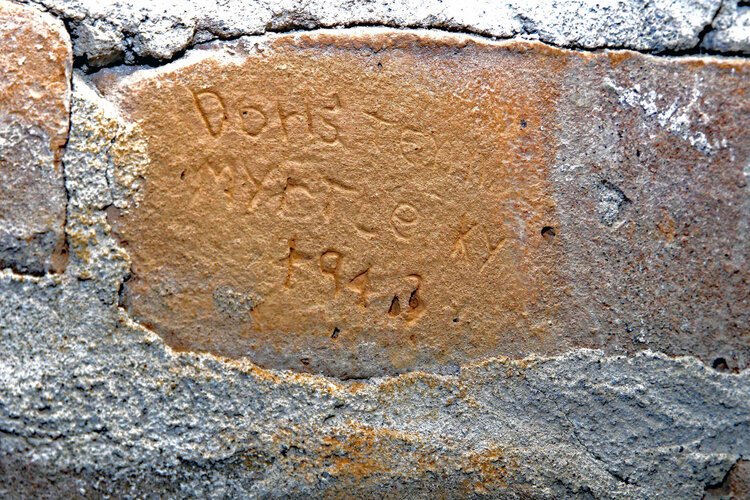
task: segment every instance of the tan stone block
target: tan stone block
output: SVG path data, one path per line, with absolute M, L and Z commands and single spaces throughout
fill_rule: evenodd
M 0 1 L 0 39 L 3 49 L 0 55 L 0 267 L 10 267 L 22 272 L 40 273 L 49 270 L 60 270 L 64 263 L 63 249 L 64 245 L 65 196 L 60 151 L 66 141 L 69 119 L 70 78 L 72 61 L 70 41 L 62 22 L 37 10 L 5 1 Z
M 363 377 L 420 369 L 438 370 L 493 356 L 559 352 L 579 345 L 618 351 L 643 348 L 619 322 L 658 318 L 658 311 L 675 303 L 659 296 L 663 281 L 679 287 L 676 266 L 703 273 L 693 256 L 636 283 L 641 289 L 592 291 L 602 278 L 632 287 L 632 266 L 651 254 L 657 267 L 663 252 L 677 252 L 686 222 L 676 213 L 692 209 L 688 200 L 661 210 L 625 184 L 649 171 L 644 159 L 608 147 L 621 143 L 594 127 L 598 120 L 632 132 L 631 142 L 682 171 L 703 160 L 726 172 L 709 183 L 736 201 L 748 200 L 740 163 L 729 152 L 747 152 L 747 133 L 723 119 L 722 113 L 747 112 L 747 105 L 724 94 L 724 108 L 715 107 L 711 92 L 748 90 L 746 63 L 660 62 L 637 54 L 577 53 L 524 42 L 496 43 L 454 35 L 365 30 L 270 37 L 260 44 L 237 42 L 197 51 L 176 65 L 126 74 L 105 70 L 96 79 L 99 88 L 139 125 L 149 145 L 150 162 L 138 205 L 110 213 L 113 226 L 132 256 L 132 274 L 123 294 L 128 311 L 178 349 L 209 351 L 231 357 L 246 356 L 263 366 L 325 373 L 342 377 Z M 664 74 L 709 81 L 695 103 L 683 102 L 677 111 L 710 113 L 707 120 L 670 122 L 675 112 L 660 121 L 661 93 L 650 107 L 648 84 L 665 91 Z M 653 347 L 675 352 L 685 348 L 710 357 L 708 349 L 696 348 L 697 327 L 665 343 L 662 337 L 675 334 L 672 325 L 655 325 Z M 618 250 L 627 266 L 613 278 L 598 272 L 600 253 Z M 733 348 L 746 349 L 728 317 L 718 320 Z M 623 294 L 622 306 L 605 303 L 613 292 Z M 627 219 L 634 206 L 646 210 L 639 220 Z M 696 308 L 704 313 L 703 290 L 697 290 Z M 739 304 L 733 320 L 748 314 L 746 305 Z M 587 147 L 593 152 L 595 167 L 585 164 Z M 630 70 L 644 79 L 634 88 Z M 713 270 L 705 279 L 722 281 Z

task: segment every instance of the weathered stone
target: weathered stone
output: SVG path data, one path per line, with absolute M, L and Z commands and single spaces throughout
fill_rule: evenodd
M 151 161 L 135 205 L 110 211 L 111 222 L 134 262 L 123 296 L 127 310 L 178 349 L 209 351 L 231 357 L 248 357 L 261 366 L 319 372 L 342 377 L 364 377 L 416 369 L 451 370 L 464 363 L 498 355 L 552 354 L 587 345 L 616 352 L 653 348 L 670 353 L 690 353 L 709 361 L 720 356 L 730 369 L 744 368 L 749 360 L 747 230 L 750 217 L 746 164 L 750 151 L 747 62 L 723 60 L 659 59 L 632 53 L 575 53 L 526 42 L 496 43 L 462 36 L 361 29 L 345 35 L 328 32 L 216 44 L 164 69 L 101 71 L 96 83 L 143 132 Z
M 132 323 L 122 311 L 101 302 L 94 291 L 102 286 L 116 291 L 116 283 L 54 276 L 31 278 L 0 272 L 0 430 L 0 495 L 4 498 L 56 497 L 61 498 L 95 497 L 142 498 L 146 493 L 176 498 L 335 497 L 360 498 L 488 497 L 493 498 L 701 498 L 705 486 L 719 484 L 733 465 L 750 450 L 750 373 L 720 373 L 691 358 L 673 358 L 649 352 L 627 357 L 582 350 L 547 359 L 495 360 L 464 366 L 458 375 L 412 374 L 347 383 L 311 375 L 263 370 L 247 362 L 221 360 L 207 354 L 174 353 L 159 337 Z M 97 266 L 108 264 L 105 253 L 99 251 Z
M 709 486 L 706 490 L 706 495 L 703 497 L 707 500 L 722 499 L 743 499 L 750 498 L 750 461 L 746 460 L 739 460 L 729 471 L 721 483 Z
M 710 498 L 746 495 L 750 446 L 750 370 L 733 373 L 743 361 L 722 350 L 737 344 L 730 331 L 694 336 L 698 353 L 710 343 L 719 355 L 707 366 L 690 356 L 676 358 L 648 351 L 621 357 L 578 348 L 550 358 L 500 359 L 464 363 L 454 375 L 418 373 L 356 381 L 261 368 L 245 359 L 221 360 L 208 353 L 174 352 L 160 337 L 137 324 L 117 302 L 131 260 L 112 234 L 106 219 L 142 200 L 147 134 L 98 93 L 80 71 L 74 76 L 70 134 L 63 157 L 68 203 L 69 262 L 64 273 L 33 277 L 0 270 L 0 497 L 237 498 L 298 497 L 397 498 Z M 587 266 L 560 269 L 564 279 L 597 271 L 598 279 L 572 289 L 577 297 L 600 294 L 615 310 L 610 318 L 649 309 L 634 291 L 619 286 L 622 272 L 619 233 L 642 218 L 664 238 L 680 228 L 680 218 L 652 220 L 649 193 L 675 190 L 693 141 L 711 159 L 716 154 L 743 154 L 741 134 L 714 151 L 711 133 L 727 127 L 716 123 L 723 98 L 739 124 L 746 120 L 732 93 L 742 89 L 714 75 L 717 59 L 665 59 L 628 57 L 627 78 L 602 81 L 603 68 L 583 56 L 568 57 L 559 87 L 579 85 L 581 94 L 559 95 L 554 117 L 565 129 L 554 132 L 556 154 L 547 183 L 555 187 L 554 202 L 559 224 L 543 230 L 543 241 L 582 251 L 570 260 L 591 259 Z M 128 56 L 173 49 L 172 40 L 193 32 L 194 25 L 156 13 L 166 2 L 48 0 L 64 9 L 75 4 L 83 6 L 77 18 L 65 17 L 73 34 L 87 26 L 101 28 L 92 44 L 79 39 L 75 44 L 88 50 L 111 37 Z M 617 4 L 558 2 L 563 10 L 551 23 L 579 19 L 574 31 L 584 29 L 588 10 L 610 11 L 602 20 L 606 33 L 590 29 L 589 38 L 611 44 L 616 30 L 646 46 L 666 32 L 646 19 L 655 11 L 686 40 L 685 19 L 673 17 L 675 11 L 710 10 L 717 2 L 670 2 L 675 10 L 661 10 L 668 2 L 631 0 Z M 243 3 L 179 2 L 189 9 L 227 16 L 211 25 L 230 35 L 279 14 L 267 30 L 304 22 L 312 27 L 330 20 L 302 16 L 315 2 L 303 2 L 296 11 L 275 1 L 256 3 L 274 8 L 265 19 L 235 8 Z M 723 230 L 737 231 L 733 245 L 743 245 L 743 209 L 724 209 L 739 193 L 717 189 L 720 211 L 729 215 L 683 250 L 712 263 L 702 247 L 713 245 Z M 263 297 L 224 285 L 210 297 L 222 314 L 239 321 Z M 651 157 L 641 148 L 645 166 L 661 169 L 635 186 L 622 181 L 633 177 L 632 165 L 621 162 L 625 142 L 649 144 Z M 372 22 L 405 23 L 406 3 L 342 2 L 339 10 L 373 7 Z M 413 2 L 435 12 L 432 18 L 415 9 L 414 15 L 453 27 L 479 27 L 488 16 L 468 8 L 465 18 L 445 19 L 455 11 Z M 697 169 L 686 177 L 689 187 L 724 184 L 719 168 Z M 655 30 L 653 38 L 633 29 L 632 6 L 645 6 L 643 31 Z M 691 124 L 670 109 L 676 98 L 700 118 Z M 667 202 L 701 214 L 707 204 L 667 197 Z M 582 314 L 569 320 L 569 333 L 596 320 Z M 688 151 L 677 159 L 656 160 L 681 143 Z M 704 77 L 700 99 L 689 107 L 696 76 Z M 648 326 L 638 345 L 659 347 Z M 643 270 L 655 253 L 644 238 Z M 702 310 L 692 303 L 674 309 L 678 315 Z M 571 220 L 576 231 L 600 227 L 569 241 Z M 676 272 L 663 273 L 664 255 L 654 273 L 671 280 Z M 707 282 L 687 258 L 689 276 Z M 195 41 L 206 35 L 203 17 L 194 34 Z M 623 117 L 643 127 L 642 135 L 634 134 Z M 676 335 L 672 345 L 686 349 L 686 336 Z M 668 90 L 650 100 L 654 82 Z M 591 101 L 592 117 L 580 118 L 587 100 Z M 190 66 L 198 56 L 190 51 L 184 63 Z M 359 30 L 340 30 L 340 36 L 361 34 Z M 743 308 L 741 292 L 731 306 Z M 264 46 L 266 38 L 244 41 Z M 393 5 L 395 20 L 383 13 Z M 694 132 L 706 132 L 705 143 Z
M 495 37 L 523 37 L 565 47 L 588 48 L 624 48 L 647 51 L 689 50 L 697 47 L 722 4 L 731 4 L 731 0 L 624 0 L 599 2 L 575 0 L 466 0 L 446 2 L 442 0 L 352 1 L 332 2 L 328 0 L 236 0 L 218 3 L 212 0 L 161 0 L 157 3 L 139 0 L 30 0 L 65 19 L 73 35 L 75 57 L 90 67 L 97 67 L 121 61 L 127 64 L 171 59 L 193 45 L 211 40 L 274 32 L 328 27 L 381 26 L 444 29 Z
M 716 52 L 723 52 L 737 54 L 750 54 L 750 7 L 745 3 L 741 5 L 738 0 L 725 0 L 712 24 L 712 28 L 703 39 L 700 47 Z
M 70 76 L 72 60 L 70 41 L 62 22 L 32 8 L 20 6 L 3 0 L 0 4 L 0 43 L 4 47 L 0 56 L 0 267 L 9 267 L 19 272 L 36 273 L 61 269 L 64 264 L 64 245 L 65 195 L 62 170 L 59 159 L 61 147 L 65 144 L 69 118 Z

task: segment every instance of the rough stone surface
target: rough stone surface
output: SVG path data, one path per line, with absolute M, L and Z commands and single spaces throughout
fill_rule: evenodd
M 568 122 L 567 130 L 554 130 L 557 146 L 547 183 L 557 187 L 552 198 L 560 216 L 553 241 L 577 262 L 592 260 L 580 273 L 600 272 L 601 279 L 571 293 L 600 296 L 615 319 L 625 311 L 643 310 L 644 321 L 626 325 L 602 321 L 602 332 L 628 327 L 641 346 L 667 350 L 657 339 L 674 337 L 687 356 L 673 357 L 650 350 L 621 355 L 571 347 L 565 354 L 512 360 L 501 357 L 466 363 L 445 374 L 419 372 L 353 381 L 258 367 L 246 359 L 230 360 L 206 353 L 176 352 L 117 305 L 132 267 L 131 250 L 114 237 L 109 222 L 145 196 L 153 154 L 148 134 L 121 105 L 101 96 L 81 72 L 74 74 L 70 134 L 62 159 L 69 198 L 66 225 L 71 257 L 64 273 L 33 276 L 0 270 L 0 495 L 4 498 L 280 497 L 663 498 L 725 498 L 746 496 L 750 447 L 750 372 L 723 347 L 741 352 L 723 327 L 698 335 L 654 335 L 681 314 L 692 325 L 720 324 L 743 307 L 747 291 L 734 284 L 714 289 L 716 304 L 727 289 L 738 293 L 705 317 L 690 317 L 690 304 L 662 313 L 638 294 L 638 273 L 652 273 L 652 282 L 678 273 L 669 263 L 705 259 L 706 269 L 665 290 L 657 300 L 705 300 L 705 276 L 714 276 L 718 265 L 732 278 L 748 268 L 740 245 L 747 232 L 747 175 L 747 141 L 729 124 L 721 99 L 734 111 L 739 100 L 728 73 L 742 62 L 705 58 L 653 58 L 624 53 L 606 54 L 615 64 L 604 73 L 598 55 L 571 54 L 558 86 L 581 84 L 580 96 L 558 100 L 553 122 Z M 654 228 L 659 197 L 683 210 L 662 222 L 651 243 L 643 240 L 644 260 L 630 272 L 616 246 L 645 233 L 640 224 Z M 240 315 L 255 302 L 222 288 L 216 299 L 235 304 Z M 574 339 L 592 321 L 585 310 L 567 324 Z M 712 341 L 720 356 L 707 365 L 691 354 L 704 349 Z M 138 47 L 139 30 L 117 34 L 125 47 Z M 633 275 L 621 303 L 617 281 L 625 271 Z M 167 74 L 205 57 L 202 52 L 162 71 Z M 588 107 L 592 115 L 578 125 L 567 121 Z M 597 238 L 587 240 L 577 231 L 600 227 Z M 240 14 L 226 20 L 228 29 L 248 21 Z M 93 2 L 80 10 L 82 20 L 99 7 Z M 477 26 L 484 16 L 474 11 L 465 22 Z M 644 164 L 637 168 L 627 156 L 640 152 Z M 265 38 L 244 41 L 247 46 L 268 44 Z M 721 190 L 730 176 L 739 187 Z M 744 166 L 745 177 L 737 177 L 736 162 Z M 562 278 L 577 271 L 561 266 Z M 711 221 L 695 233 L 696 221 Z M 654 329 L 645 319 L 657 313 Z M 664 22 L 678 27 L 682 18 Z M 66 19 L 73 30 L 82 24 Z M 577 11 L 566 2 L 569 17 Z M 737 111 L 732 120 L 747 120 Z
M 706 489 L 705 499 L 719 499 L 723 498 L 738 499 L 750 498 L 750 461 L 744 459 L 737 462 L 729 471 L 721 483 L 710 486 Z
M 416 369 L 443 370 L 486 357 L 560 353 L 576 346 L 628 352 L 649 347 L 671 354 L 690 353 L 710 362 L 722 356 L 732 369 L 744 369 L 750 359 L 750 319 L 748 247 L 748 187 L 744 169 L 750 153 L 750 66 L 742 61 L 668 61 L 630 53 L 590 54 L 565 51 L 527 42 L 495 43 L 463 36 L 362 28 L 345 34 L 322 32 L 217 44 L 160 69 L 102 71 L 95 77 L 100 89 L 141 129 L 150 157 L 137 203 L 109 212 L 117 234 L 133 258 L 132 275 L 123 289 L 123 303 L 136 319 L 154 329 L 177 349 L 205 350 L 232 357 L 246 356 L 262 366 L 358 378 Z
M 597 351 L 581 351 L 555 358 L 512 361 L 497 359 L 466 367 L 454 376 L 416 374 L 352 383 L 337 383 L 320 377 L 266 371 L 244 362 L 222 361 L 211 356 L 175 353 L 110 305 L 117 297 L 110 282 L 70 277 L 31 279 L 4 273 L 1 279 L 5 298 L 0 305 L 3 393 L 0 485 L 5 498 L 44 493 L 53 496 L 95 497 L 114 492 L 117 497 L 139 497 L 148 495 L 220 497 L 298 495 L 421 497 L 433 495 L 522 498 L 630 498 L 635 497 L 700 498 L 706 485 L 720 484 L 731 466 L 750 448 L 750 387 L 747 370 L 739 375 L 719 373 L 691 358 L 674 359 L 648 352 L 632 357 L 605 357 Z
M 62 22 L 29 8 L 2 1 L 0 5 L 0 43 L 4 47 L 0 56 L 0 268 L 9 267 L 23 273 L 43 273 L 50 270 L 60 270 L 64 264 L 64 238 L 65 194 L 59 156 L 67 134 L 72 59 L 70 41 Z
M 554 45 L 591 48 L 627 48 L 646 51 L 688 50 L 697 47 L 720 7 L 722 0 L 640 0 L 612 1 L 548 0 L 496 2 L 492 0 L 470 0 L 451 2 L 439 0 L 409 0 L 376 2 L 352 0 L 337 2 L 318 0 L 299 2 L 295 0 L 238 0 L 218 3 L 211 0 L 171 0 L 156 2 L 145 0 L 33 0 L 38 4 L 65 18 L 71 27 L 76 57 L 83 58 L 89 66 L 100 66 L 123 60 L 129 64 L 142 59 L 170 59 L 194 44 L 218 38 L 224 39 L 270 31 L 365 25 L 383 25 L 399 27 L 441 28 L 504 38 L 519 36 L 541 40 Z
M 714 52 L 745 54 L 750 54 L 750 6 L 746 2 L 742 5 L 736 0 L 722 2 L 722 6 L 712 24 L 712 28 L 703 39 L 701 47 Z

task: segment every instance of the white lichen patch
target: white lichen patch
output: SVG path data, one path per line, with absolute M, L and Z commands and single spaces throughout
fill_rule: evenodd
M 692 146 L 706 154 L 710 154 L 724 145 L 721 140 L 710 141 L 703 131 L 697 130 L 696 123 L 696 116 L 701 118 L 701 127 L 709 127 L 708 116 L 700 110 L 700 101 L 702 97 L 701 82 L 696 78 L 688 95 L 667 96 L 659 93 L 655 90 L 642 87 L 640 83 L 630 87 L 621 86 L 609 78 L 605 78 L 604 84 L 616 92 L 620 103 L 624 106 L 642 110 L 649 119 L 654 121 L 663 129 L 686 141 Z

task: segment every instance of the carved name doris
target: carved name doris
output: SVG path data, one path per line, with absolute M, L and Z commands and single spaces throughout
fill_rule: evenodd
M 555 142 L 547 124 L 554 107 L 561 52 L 527 44 L 481 46 L 462 38 L 425 38 L 412 34 L 379 33 L 353 37 L 328 34 L 273 37 L 264 47 L 220 46 L 205 50 L 178 67 L 101 78 L 99 86 L 120 96 L 120 106 L 142 127 L 148 141 L 151 161 L 139 205 L 113 215 L 113 225 L 132 255 L 132 277 L 125 285 L 124 302 L 131 313 L 178 349 L 208 351 L 231 357 L 247 357 L 262 366 L 318 372 L 343 377 L 362 377 L 420 368 L 433 369 L 498 354 L 546 350 L 545 326 L 555 311 L 543 299 L 555 282 L 556 243 L 543 228 L 557 225 L 544 169 L 554 160 Z

